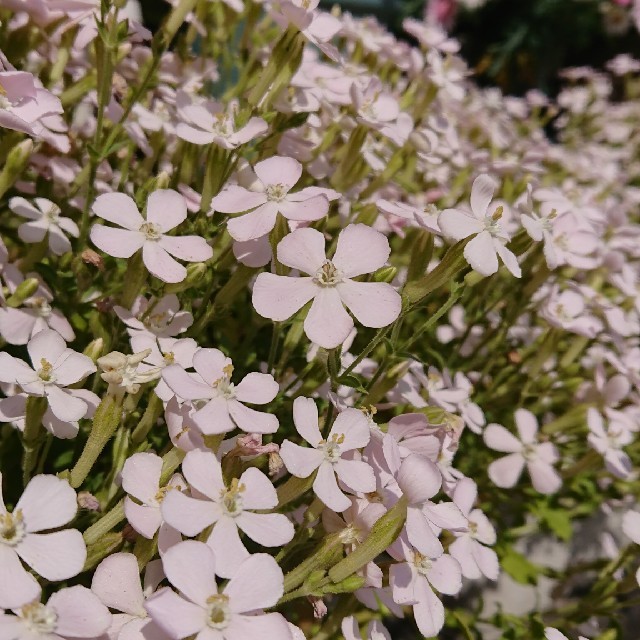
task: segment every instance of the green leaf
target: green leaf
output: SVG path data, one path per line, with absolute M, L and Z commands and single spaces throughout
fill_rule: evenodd
M 505 572 L 518 582 L 522 584 L 537 584 L 537 579 L 542 570 L 536 565 L 532 563 L 523 555 L 511 548 L 508 548 L 502 557 L 500 563 Z
M 541 519 L 558 538 L 565 542 L 571 539 L 573 531 L 571 519 L 566 510 L 562 509 L 546 509 L 541 514 Z

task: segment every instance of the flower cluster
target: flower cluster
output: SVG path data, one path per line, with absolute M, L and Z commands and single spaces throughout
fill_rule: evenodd
M 122 0 L 8 0 L 2 4 L 0 75 L 0 285 L 0 480 L 0 639 L 41 640 L 300 640 L 305 638 L 390 639 L 403 624 L 409 635 L 553 640 L 570 636 L 620 638 L 616 616 L 639 586 L 640 345 L 640 108 L 640 65 L 611 64 L 611 75 L 573 68 L 556 104 L 536 92 L 519 99 L 474 86 L 456 43 L 431 22 L 405 21 L 413 44 L 388 32 L 373 19 L 320 10 L 317 1 L 173 0 L 167 19 L 153 36 Z M 592 556 L 545 569 L 524 554 L 537 539 L 575 541 L 585 521 L 596 521 L 598 545 Z M 491 609 L 484 600 L 494 587 L 509 591 L 509 579 L 528 585 L 551 580 L 555 600 L 521 616 Z M 616 513 L 623 512 L 622 531 L 614 537 Z M 634 543 L 617 550 L 624 534 Z

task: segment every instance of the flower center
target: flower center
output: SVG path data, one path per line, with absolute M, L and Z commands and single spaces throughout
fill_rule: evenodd
M 342 543 L 346 545 L 351 545 L 363 542 L 363 534 L 354 524 L 350 524 L 340 532 L 339 536 Z
M 163 487 L 160 487 L 158 491 L 155 496 L 155 500 L 157 504 L 161 504 L 168 493 L 170 491 L 175 489 L 181 491 L 183 487 L 179 486 L 168 484 Z
M 46 360 L 47 359 L 42 358 L 40 362 L 40 368 L 37 372 L 38 377 L 44 382 L 52 382 L 54 378 L 53 373 L 53 365 Z
M 4 87 L 0 83 L 0 109 L 6 110 L 10 110 L 13 106 L 11 102 L 7 97 L 7 93 Z
M 167 366 L 174 363 L 175 361 L 175 354 L 172 352 L 165 352 L 167 353 L 163 353 L 163 358 L 166 366 Z
M 141 226 L 139 230 L 141 232 L 145 235 L 147 240 L 155 241 L 159 240 L 162 235 L 162 231 L 159 225 L 155 223 L 151 222 L 144 222 Z
M 57 625 L 58 615 L 54 610 L 38 602 L 35 602 L 25 606 L 21 610 L 21 615 L 28 629 L 33 632 L 40 634 L 49 634 L 54 632 Z
M 474 537 L 477 535 L 478 530 L 478 526 L 476 522 L 472 521 L 468 521 L 468 527 L 470 535 Z
M 233 134 L 234 130 L 230 119 L 223 113 L 216 113 L 214 122 L 212 126 L 212 132 L 223 137 L 227 137 Z
M 344 434 L 333 434 L 330 440 L 326 441 L 321 441 L 319 448 L 324 454 L 326 460 L 333 464 L 339 460 L 341 456 L 341 452 L 340 448 L 345 439 Z
M 207 625 L 212 628 L 217 630 L 221 630 L 227 627 L 231 617 L 228 602 L 228 596 L 221 594 L 216 594 L 209 597 L 207 600 L 208 609 L 207 610 Z
M 150 316 L 142 321 L 144 325 L 151 329 L 160 330 L 166 328 L 170 320 L 169 314 L 165 313 L 157 313 Z
M 222 500 L 222 505 L 226 514 L 232 517 L 236 517 L 241 514 L 243 510 L 242 501 L 242 494 L 246 489 L 245 484 L 240 484 L 238 479 L 234 478 L 226 491 L 221 492 Z
M 537 452 L 537 448 L 535 444 L 528 443 L 523 446 L 522 454 L 526 460 L 531 460 L 536 457 Z
M 493 236 L 497 236 L 501 234 L 502 228 L 499 221 L 502 216 L 503 212 L 503 207 L 499 206 L 491 216 L 485 216 L 484 222 L 484 226 L 485 230 Z
M 421 575 L 426 576 L 432 567 L 432 561 L 427 557 L 416 551 L 414 553 L 413 563 L 417 570 Z
M 322 266 L 317 271 L 313 280 L 319 285 L 328 287 L 330 286 L 334 286 L 341 282 L 343 278 L 341 273 L 330 260 L 326 260 Z
M 56 205 L 52 203 L 47 211 L 44 212 L 44 217 L 51 223 L 57 224 L 59 218 L 60 208 Z
M 273 184 L 267 185 L 266 190 L 267 197 L 269 201 L 279 202 L 283 201 L 288 192 L 288 189 L 286 185 L 279 183 L 277 184 Z
M 1 542 L 9 546 L 15 546 L 22 541 L 26 534 L 25 527 L 21 509 L 17 509 L 15 512 L 2 514 L 0 516 L 0 542 Z
M 233 372 L 233 365 L 229 364 L 223 368 L 224 377 L 215 380 L 212 384 L 213 388 L 217 389 L 218 395 L 230 400 L 235 397 L 234 384 L 229 381 Z
M 33 309 L 34 308 L 40 317 L 45 319 L 50 317 L 52 313 L 52 308 L 48 301 L 42 297 L 37 297 L 32 300 Z

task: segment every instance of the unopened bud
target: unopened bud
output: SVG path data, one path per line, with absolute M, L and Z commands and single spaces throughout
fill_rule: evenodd
M 100 504 L 96 497 L 87 491 L 82 491 L 77 494 L 77 502 L 79 507 L 86 510 L 98 512 L 101 510 Z
M 193 287 L 202 285 L 202 281 L 207 272 L 207 264 L 199 262 L 201 263 L 191 263 L 187 265 L 187 276 L 182 282 L 165 285 L 165 294 L 175 294 L 189 289 Z
M 270 476 L 275 476 L 283 468 L 284 464 L 280 454 L 276 451 L 268 453 L 268 468 Z
M 16 290 L 6 301 L 6 305 L 9 307 L 16 308 L 22 305 L 24 301 L 34 295 L 40 285 L 39 281 L 35 278 L 27 278 L 18 286 Z
M 83 354 L 89 357 L 95 363 L 98 359 L 104 348 L 104 340 L 101 338 L 97 338 L 90 342 L 87 346 L 83 351 Z
M 312 606 L 315 619 L 321 619 L 326 616 L 328 610 L 326 605 L 321 597 L 313 596 L 308 596 L 308 599 Z
M 103 272 L 105 268 L 103 258 L 96 252 L 91 249 L 85 249 L 81 254 L 81 258 L 85 264 L 89 264 L 95 267 L 100 271 Z
M 155 180 L 154 186 L 154 190 L 161 189 L 167 189 L 170 183 L 171 177 L 167 171 L 161 171 L 158 175 Z
M 388 283 L 392 282 L 395 277 L 397 273 L 397 268 L 393 266 L 387 266 L 379 269 L 373 274 L 373 280 L 376 282 L 383 282 Z
M 34 144 L 32 139 L 28 138 L 17 145 L 9 152 L 5 165 L 0 175 L 0 197 L 5 194 L 8 189 L 13 186 L 16 180 L 20 177 L 28 162 L 33 149 Z

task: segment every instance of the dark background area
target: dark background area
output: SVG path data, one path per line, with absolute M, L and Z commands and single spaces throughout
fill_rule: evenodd
M 630 53 L 640 58 L 640 36 L 633 25 L 623 19 L 629 12 L 628 8 L 621 7 L 611 0 L 489 0 L 476 11 L 458 10 L 450 32 L 462 43 L 462 54 L 476 74 L 477 81 L 485 85 L 499 85 L 505 93 L 521 95 L 530 89 L 535 88 L 554 96 L 560 87 L 558 73 L 561 69 L 572 66 L 589 66 L 602 69 L 605 63 L 619 53 Z M 403 18 L 410 16 L 420 18 L 424 11 L 424 0 L 344 0 L 340 5 L 344 10 L 360 16 L 373 15 L 399 37 L 411 39 L 402 29 Z M 162 0 L 141 0 L 146 27 L 156 30 L 170 6 Z M 331 0 L 322 0 L 321 5 L 328 10 L 336 3 Z

